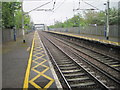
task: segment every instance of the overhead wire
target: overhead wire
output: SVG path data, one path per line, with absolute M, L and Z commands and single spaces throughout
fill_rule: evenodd
M 53 11 L 50 16 L 52 16 L 54 13 L 54 11 L 58 9 L 66 0 L 65 0 L 61 3 L 56 5 L 56 2 L 57 4 L 57 0 L 55 0 L 55 4 L 54 6 L 53 4 L 54 8 Z M 58 7 L 55 8 L 55 6 L 56 6 Z
M 28 12 L 29 13 L 33 11 L 46 5 L 52 2 L 54 0 L 50 1 L 41 5 L 42 6 L 39 6 L 33 9 Z
M 58 9 L 59 7 L 63 5 L 66 0 L 65 0 L 60 4 L 59 5 L 59 6 L 54 9 L 54 11 Z
M 55 0 L 53 6 L 52 10 L 54 10 L 56 2 L 56 0 Z
M 93 7 L 94 9 L 95 7 L 98 11 L 99 9 L 91 4 L 89 4 L 89 3 L 82 0 L 83 2 Z

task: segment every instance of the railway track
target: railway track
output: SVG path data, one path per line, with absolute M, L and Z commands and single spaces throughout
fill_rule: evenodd
M 119 66 L 120 64 L 119 65 L 120 61 L 116 59 L 114 59 L 114 58 L 100 53 L 96 51 L 94 51 L 88 48 L 81 46 L 80 45 L 68 40 L 66 42 L 65 38 L 64 40 L 57 39 L 59 38 L 53 38 L 56 39 L 65 44 L 71 47 L 72 48 L 73 48 L 78 51 L 78 55 L 80 53 L 82 53 L 82 56 L 89 58 L 90 58 L 94 59 L 90 62 L 94 61 L 93 62 L 93 63 L 99 66 L 100 64 L 101 68 L 105 68 L 102 70 L 104 70 L 109 73 L 111 73 L 111 75 L 112 75 L 118 79 L 119 79 L 120 82 L 120 78 L 119 74 L 120 76 L 120 71 L 119 67 L 115 67 L 115 66 Z
M 111 56 L 107 55 L 103 53 L 101 53 L 97 51 L 91 49 L 81 45 L 79 43 L 71 41 L 72 40 L 61 39 L 69 43 L 70 44 L 74 45 L 77 49 L 78 47 L 80 51 L 90 57 L 98 61 L 103 64 L 107 65 L 108 67 L 112 68 L 117 71 L 120 72 L 120 60 L 118 60 L 118 59 Z
M 69 50 L 65 51 L 68 53 L 70 53 L 71 51 L 71 56 L 76 59 L 77 59 L 76 62 L 78 63 L 85 68 L 87 68 L 85 69 L 91 73 L 94 73 L 91 75 L 93 75 L 105 84 L 110 88 L 116 88 L 117 87 L 118 88 L 120 84 L 119 80 L 114 77 L 113 78 L 110 74 L 109 76 L 109 73 L 107 73 L 100 69 L 95 65 L 91 63 L 83 58 L 82 59 L 79 55 L 78 52 L 79 53 L 76 49 L 76 51 L 74 50 L 72 51 L 71 48 L 73 48 L 68 45 L 67 43 L 67 46 L 69 46 Z M 66 49 L 65 44 L 66 43 L 64 43 L 57 39 L 58 42 L 61 43 L 59 46 L 58 44 L 59 47 L 63 46 L 63 48 L 61 48 L 65 50 Z M 53 41 L 50 37 L 52 36 L 46 37 L 50 39 L 47 39 L 48 41 L 55 44 L 56 43 L 57 45 L 57 42 L 55 42 L 55 38 Z M 78 53 L 77 53 L 73 53 L 77 51 Z M 59 52 L 56 52 L 55 57 L 56 55 L 56 54 Z M 63 44 L 65 45 L 61 45 L 61 44 Z M 115 83 L 112 83 L 113 81 Z M 46 36 L 48 36 L 47 34 Z M 75 49 L 74 47 L 73 49 Z M 107 80 L 106 78 L 107 76 Z M 109 83 L 110 81 L 111 83 Z M 81 59 L 83 60 L 80 60 Z M 80 61 L 82 62 L 79 62 Z M 109 79 L 111 80 L 108 80 Z
M 67 87 L 64 88 L 69 88 L 71 90 L 74 88 L 89 88 L 96 89 L 94 88 L 99 89 L 106 89 L 106 90 L 110 87 L 108 87 L 103 83 L 95 77 L 82 66 L 74 60 L 75 59 L 70 56 L 65 52 L 58 46 L 53 42 L 52 41 L 48 41 L 48 39 L 45 40 L 44 36 L 43 38 L 42 36 L 42 42 L 44 38 L 44 40 L 43 45 L 44 44 L 46 48 L 49 53 L 50 57 L 52 57 L 52 59 L 57 68 L 57 71 L 58 69 L 61 75 L 63 79 L 64 77 L 64 82 L 65 82 Z M 45 45 L 49 45 L 51 47 L 49 47 Z

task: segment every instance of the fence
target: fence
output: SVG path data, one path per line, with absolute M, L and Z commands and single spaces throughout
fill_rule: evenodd
M 79 27 L 81 28 L 77 27 L 65 28 L 59 28 L 49 29 L 52 30 L 62 32 L 66 32 L 78 34 L 86 34 L 93 35 L 104 36 L 106 33 L 105 27 L 103 26 L 89 26 L 87 27 Z M 112 37 L 118 37 L 118 26 L 116 25 L 111 25 L 110 27 L 109 36 Z
M 2 32 L 2 42 L 11 41 L 9 40 L 14 40 L 14 33 L 13 29 L 3 29 Z M 18 37 L 22 35 L 22 30 L 16 30 L 16 37 Z

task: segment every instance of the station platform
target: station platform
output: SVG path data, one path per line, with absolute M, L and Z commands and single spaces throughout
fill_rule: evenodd
M 49 31 L 45 31 L 48 32 L 64 35 L 74 37 L 80 38 L 88 40 L 95 41 L 105 44 L 109 44 L 117 46 L 120 46 L 120 43 L 119 38 L 111 38 L 110 36 L 109 40 L 105 40 L 107 39 L 103 36 L 87 35 L 85 34 L 77 34 L 65 32 Z
M 24 82 L 23 88 L 32 89 L 30 88 L 45 89 L 53 89 L 57 90 L 58 88 L 62 88 L 62 87 L 53 68 L 53 67 L 48 57 L 44 47 L 40 38 L 37 32 L 38 31 L 36 31 L 33 38 L 31 49 L 29 58 L 28 63 L 28 65 L 26 71 Z

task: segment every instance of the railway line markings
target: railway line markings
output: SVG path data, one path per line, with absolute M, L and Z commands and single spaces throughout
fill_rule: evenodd
M 28 66 L 27 67 L 24 81 L 23 90 L 26 89 L 26 90 L 31 87 L 34 88 L 32 87 L 39 89 L 46 89 L 50 87 L 54 82 L 54 79 L 50 77 L 51 76 L 45 74 L 45 71 L 46 73 L 49 69 L 50 70 L 49 66 L 45 64 L 47 63 L 48 63 L 48 62 L 45 57 L 46 56 L 44 50 L 40 45 L 40 43 L 38 39 L 39 39 L 38 36 L 37 32 L 35 32 L 34 35 L 33 42 L 32 40 L 32 45 L 29 58 L 28 62 Z M 38 80 L 40 81 L 38 83 L 37 79 L 41 79 L 42 76 L 42 80 Z M 46 81 L 45 83 L 43 79 L 47 80 Z M 43 81 L 44 85 L 42 83 Z M 34 74 L 36 75 L 33 75 Z
M 107 40 L 103 40 L 95 38 L 91 38 L 83 36 L 76 35 L 68 33 L 57 32 L 51 31 L 47 31 L 50 32 L 60 34 L 69 36 L 81 38 L 89 40 L 98 41 L 103 43 L 112 44 L 120 46 L 120 42 L 109 41 Z
M 30 72 L 31 65 L 32 61 L 32 56 L 34 44 L 34 39 L 33 37 L 32 45 L 29 58 L 28 62 L 28 66 L 27 67 L 25 76 L 24 80 L 23 89 L 27 89 L 28 87 L 28 83 Z M 35 35 L 35 34 L 34 33 L 34 35 Z

